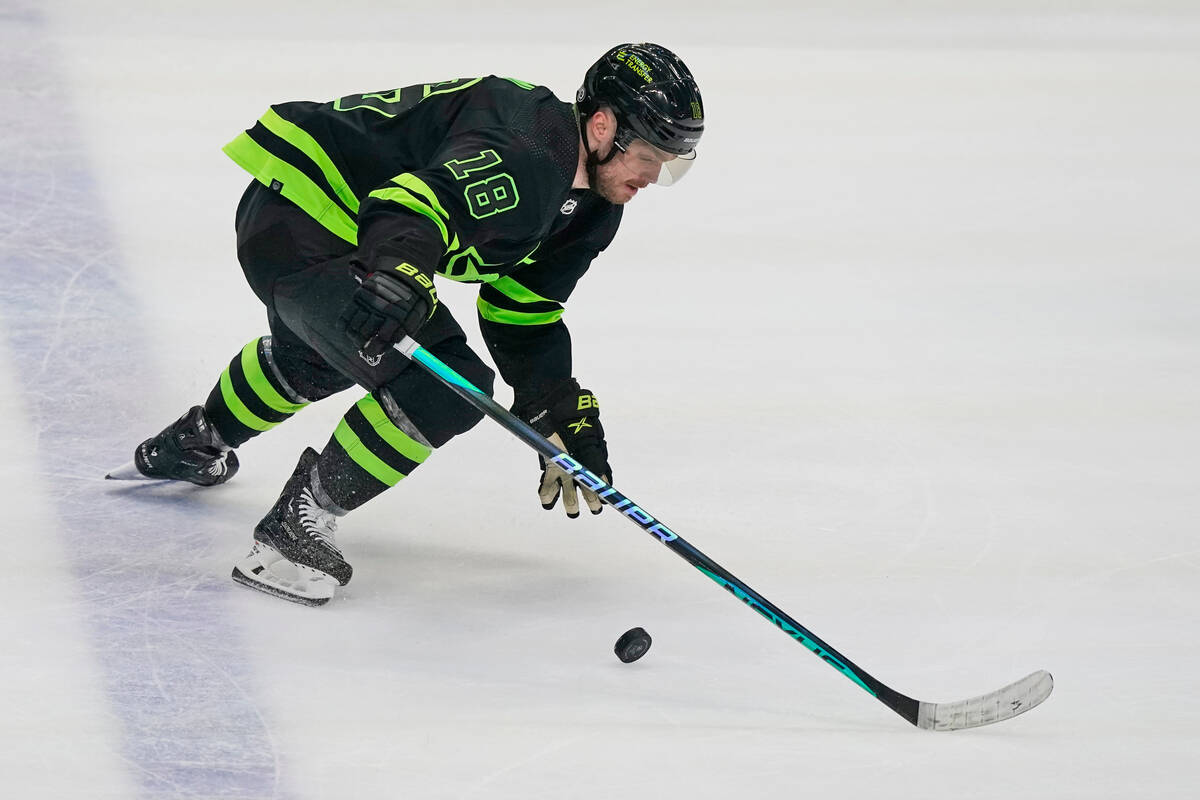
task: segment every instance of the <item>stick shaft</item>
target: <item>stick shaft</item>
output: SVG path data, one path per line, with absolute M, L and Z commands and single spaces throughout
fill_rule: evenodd
M 918 723 L 919 702 L 888 687 L 852 662 L 697 548 L 675 533 L 659 520 L 612 486 L 585 468 L 568 454 L 555 447 L 543 436 L 407 336 L 395 347 L 466 401 L 569 474 L 578 485 L 596 492 L 602 500 L 672 550 L 690 564 L 817 656 L 914 725 Z

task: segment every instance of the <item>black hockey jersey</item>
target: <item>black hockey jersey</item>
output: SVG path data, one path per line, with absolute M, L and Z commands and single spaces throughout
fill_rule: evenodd
M 610 243 L 620 222 L 621 209 L 588 190 L 571 190 L 578 163 L 579 135 L 571 105 L 558 100 L 549 89 L 512 79 L 487 76 L 349 96 L 326 103 L 292 102 L 273 105 L 254 127 L 239 135 L 224 150 L 235 162 L 297 205 L 332 233 L 357 246 L 358 258 L 367 270 L 391 268 L 402 261 L 453 280 L 483 283 L 477 304 L 483 335 L 505 381 L 528 399 L 547 381 L 571 375 L 569 336 L 561 320 L 563 305 L 595 256 Z

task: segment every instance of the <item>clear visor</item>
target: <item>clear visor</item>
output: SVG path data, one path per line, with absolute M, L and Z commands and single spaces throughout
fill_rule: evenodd
M 693 149 L 687 153 L 678 156 L 672 155 L 668 160 L 663 162 L 657 182 L 659 186 L 670 186 L 678 182 L 685 175 L 697 158 L 697 151 Z
M 627 165 L 636 173 L 644 175 L 645 179 L 661 186 L 670 186 L 680 181 L 685 173 L 689 170 L 698 156 L 694 149 L 682 155 L 670 153 L 653 146 L 641 139 L 633 138 L 626 145 L 617 140 L 617 146 L 622 152 Z

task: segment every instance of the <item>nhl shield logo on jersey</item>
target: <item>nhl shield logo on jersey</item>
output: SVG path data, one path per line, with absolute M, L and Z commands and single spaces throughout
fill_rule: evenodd
M 561 214 L 566 215 L 571 215 L 578 205 L 578 201 L 573 198 L 569 198 L 562 206 L 560 210 Z

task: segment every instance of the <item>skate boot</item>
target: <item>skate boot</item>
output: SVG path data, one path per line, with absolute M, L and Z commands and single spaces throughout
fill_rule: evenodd
M 195 406 L 159 434 L 143 442 L 135 451 L 133 465 L 140 474 L 146 478 L 180 480 L 203 486 L 210 486 L 226 482 L 236 474 L 239 464 L 235 453 L 222 440 L 215 428 L 209 423 L 202 406 Z
M 318 501 L 319 487 L 315 486 L 314 468 L 318 455 L 312 448 L 306 448 L 275 506 L 255 527 L 252 551 L 233 568 L 232 577 L 236 582 L 294 602 L 310 605 L 322 605 L 331 598 L 337 586 L 348 584 L 353 568 L 344 559 L 335 542 L 338 512 Z

